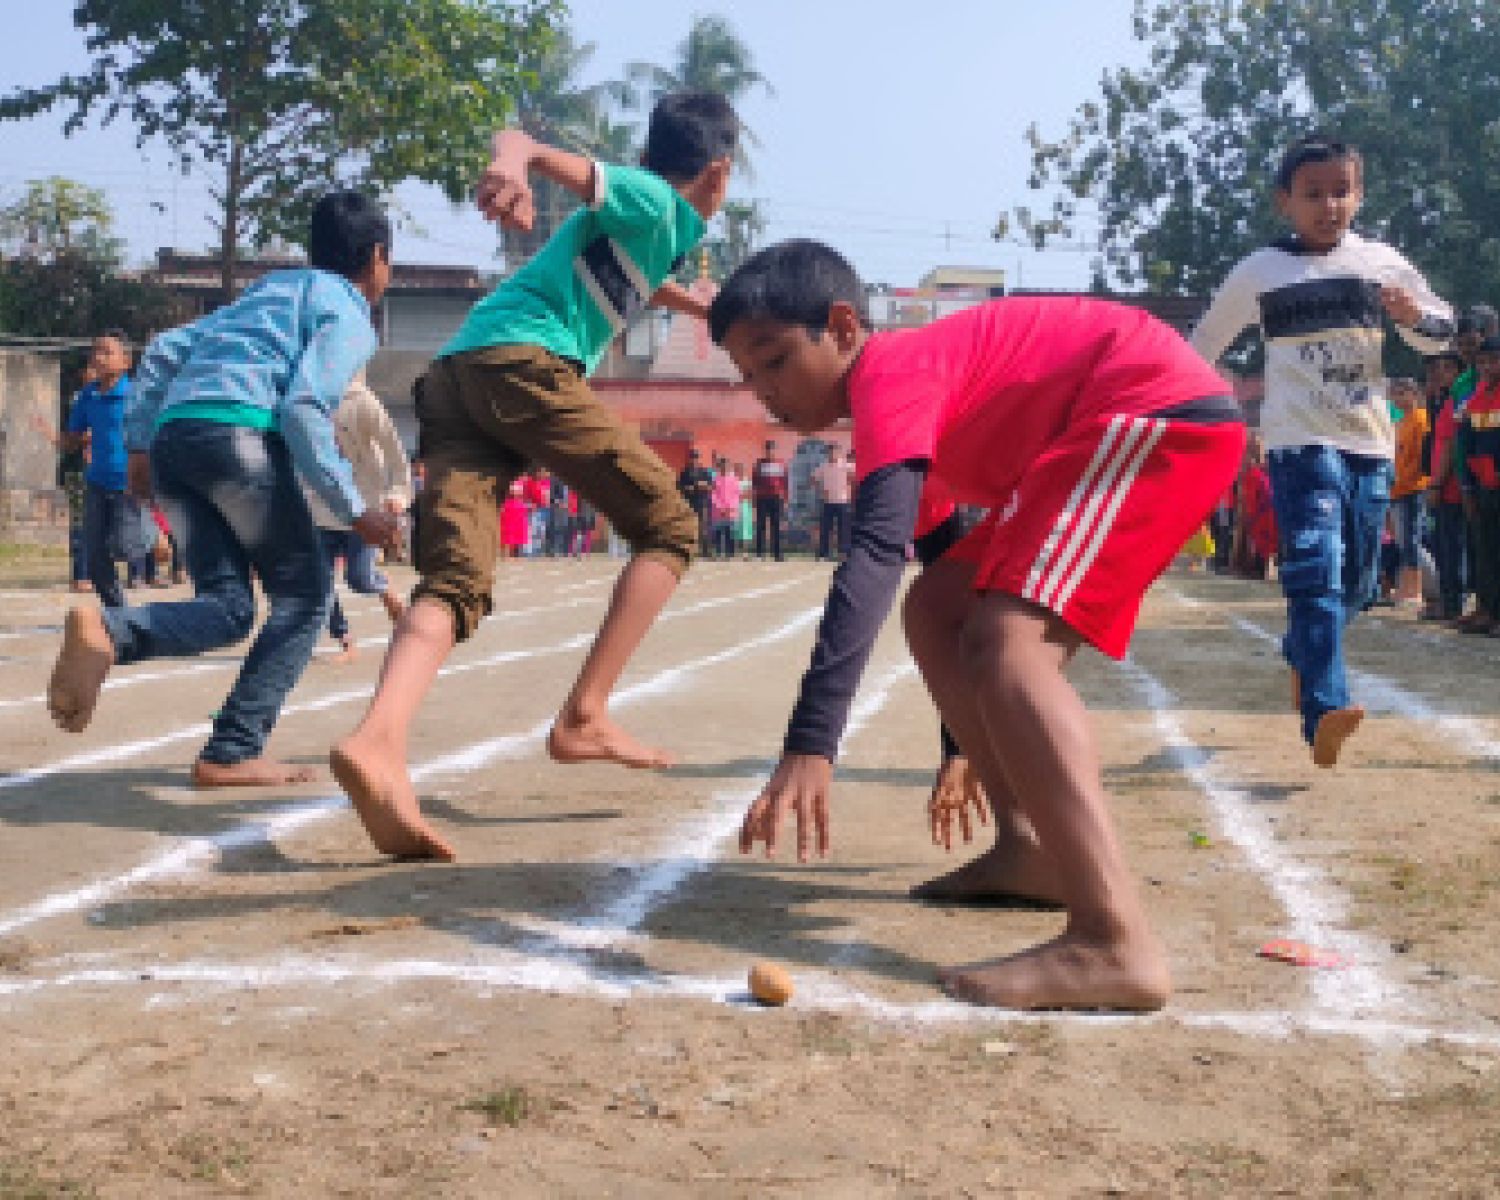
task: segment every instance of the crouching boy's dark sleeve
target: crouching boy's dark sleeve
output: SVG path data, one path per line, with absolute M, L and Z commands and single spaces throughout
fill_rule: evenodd
M 785 753 L 817 754 L 834 761 L 852 701 L 873 645 L 890 610 L 904 571 L 906 548 L 915 527 L 926 470 L 925 461 L 913 460 L 878 469 L 861 482 L 856 498 L 850 554 L 835 572 L 809 669 L 804 676 L 783 747 Z

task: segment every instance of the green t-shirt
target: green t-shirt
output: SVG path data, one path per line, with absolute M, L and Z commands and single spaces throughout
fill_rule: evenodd
M 702 218 L 664 178 L 644 169 L 598 164 L 598 194 L 594 202 L 571 215 L 532 259 L 473 308 L 458 332 L 439 353 L 439 358 L 492 345 L 531 344 L 581 364 L 592 373 L 611 341 L 673 271 L 682 256 L 696 245 L 706 231 Z

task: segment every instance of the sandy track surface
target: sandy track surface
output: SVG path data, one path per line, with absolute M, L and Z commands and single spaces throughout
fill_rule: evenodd
M 1265 587 L 1178 574 L 1153 592 L 1126 667 L 1085 655 L 1075 676 L 1093 710 L 1118 821 L 1171 957 L 1179 991 L 1166 1012 L 1149 1018 L 990 1014 L 949 1002 L 932 985 L 937 966 L 1015 950 L 1056 930 L 1057 914 L 915 905 L 906 890 L 955 861 L 928 843 L 923 806 L 936 756 L 936 722 L 893 623 L 879 644 L 855 712 L 834 801 L 834 857 L 817 866 L 739 857 L 731 835 L 774 758 L 827 586 L 826 567 L 706 563 L 694 571 L 624 681 L 618 712 L 634 731 L 679 751 L 684 765 L 662 774 L 548 764 L 541 739 L 602 614 L 613 566 L 537 561 L 504 571 L 493 617 L 454 658 L 418 728 L 413 751 L 427 808 L 462 855 L 453 866 L 393 864 L 375 857 L 332 784 L 231 794 L 192 792 L 185 771 L 238 664 L 235 655 L 120 670 L 85 736 L 56 732 L 39 704 L 66 599 L 16 591 L 0 597 L 0 1132 L 0 1196 L 660 1196 L 1490 1195 L 1500 1171 L 1500 664 L 1495 646 L 1376 616 L 1355 630 L 1356 688 L 1373 713 L 1336 772 L 1315 771 L 1298 739 L 1278 651 L 1280 599 Z M 363 711 L 388 631 L 377 605 L 353 600 L 360 662 L 309 668 L 272 743 L 276 754 L 315 763 Z M 791 1006 L 770 1012 L 747 1003 L 745 971 L 759 957 L 784 963 L 798 984 Z M 1344 954 L 1345 970 L 1309 971 L 1256 957 L 1263 942 L 1283 935 Z

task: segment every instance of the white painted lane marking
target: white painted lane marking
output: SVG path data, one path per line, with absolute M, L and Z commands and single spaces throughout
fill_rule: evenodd
M 291 955 L 245 963 L 200 960 L 170 964 L 148 959 L 133 967 L 79 969 L 43 978 L 0 977 L 0 998 L 18 1001 L 60 993 L 183 986 L 194 989 L 185 996 L 159 995 L 152 1000 L 199 1001 L 206 993 L 332 987 L 363 983 L 386 987 L 415 982 L 441 982 L 483 990 L 514 990 L 615 1000 L 649 997 L 706 1001 L 740 1006 L 752 1013 L 742 977 L 610 972 L 596 969 L 583 957 L 535 957 L 501 949 L 492 949 L 465 961 L 408 959 L 374 960 L 352 956 L 318 957 Z M 1273 1012 L 1197 1012 L 1169 1008 L 1153 1014 L 1042 1012 L 1031 1013 L 975 1007 L 944 998 L 912 1002 L 893 1001 L 874 995 L 819 972 L 799 970 L 791 1010 L 848 1013 L 893 1026 L 1063 1026 L 1112 1030 L 1120 1027 L 1166 1024 L 1194 1029 L 1223 1030 L 1244 1036 L 1280 1041 L 1298 1034 L 1351 1038 L 1382 1048 L 1437 1043 L 1500 1054 L 1500 1032 L 1492 1028 L 1468 1029 L 1315 1013 Z
M 108 746 L 66 757 L 53 763 L 0 776 L 0 792 L 29 785 L 60 773 L 128 760 L 178 742 L 208 736 L 212 726 L 204 721 L 151 738 Z M 440 678 L 485 669 L 529 658 L 571 651 L 589 645 L 595 634 L 579 634 L 564 642 L 545 647 L 502 652 L 479 659 L 447 666 L 440 671 Z M 664 612 L 657 623 L 679 619 L 730 604 L 778 593 L 797 586 L 812 576 L 799 576 L 794 579 L 726 597 L 713 598 Z M 281 719 L 369 698 L 372 686 L 368 683 L 359 688 L 332 694 L 283 708 Z
M 281 836 L 347 808 L 343 795 L 301 802 L 270 811 L 256 820 L 215 835 L 182 841 L 129 871 L 94 881 L 84 887 L 49 896 L 0 918 L 0 936 L 59 914 L 74 912 L 125 892 L 142 882 L 184 873 L 219 857 L 222 853 Z M 822 613 L 821 606 L 807 610 L 771 631 L 727 649 L 663 671 L 616 692 L 611 703 L 617 708 L 679 687 L 692 674 L 795 635 L 813 626 Z M 518 756 L 539 747 L 553 723 L 550 716 L 524 733 L 492 738 L 432 760 L 412 770 L 412 779 L 417 783 L 443 774 L 475 771 L 499 759 Z M 554 650 L 512 651 L 515 657 L 532 656 Z M 724 600 L 712 599 L 692 608 L 718 607 Z M 574 643 L 587 644 L 593 633 L 574 638 Z

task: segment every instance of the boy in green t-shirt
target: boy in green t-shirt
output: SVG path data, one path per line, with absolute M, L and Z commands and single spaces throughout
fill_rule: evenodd
M 410 609 L 397 626 L 371 706 L 355 732 L 334 747 L 330 764 L 379 850 L 403 857 L 454 858 L 453 850 L 423 818 L 406 765 L 409 725 L 449 653 L 488 613 L 496 554 L 497 504 L 529 463 L 545 466 L 602 512 L 635 552 L 618 581 L 598 636 L 549 735 L 548 749 L 556 762 L 611 761 L 642 768 L 669 766 L 668 755 L 641 744 L 611 721 L 606 707 L 616 680 L 692 560 L 698 533 L 696 516 L 676 490 L 674 473 L 597 399 L 585 381 L 615 336 L 642 306 L 658 305 L 703 318 L 707 307 L 668 279 L 676 264 L 700 239 L 725 196 L 740 123 L 725 99 L 710 93 L 677 93 L 660 99 L 651 116 L 641 168 L 609 166 L 538 143 L 520 131 L 504 130 L 494 139 L 493 158 L 476 191 L 480 211 L 506 228 L 530 229 L 535 211 L 528 176 L 533 170 L 586 201 L 530 261 L 481 302 L 415 387 L 416 410 L 428 484 L 419 498 L 415 563 L 421 576 Z

